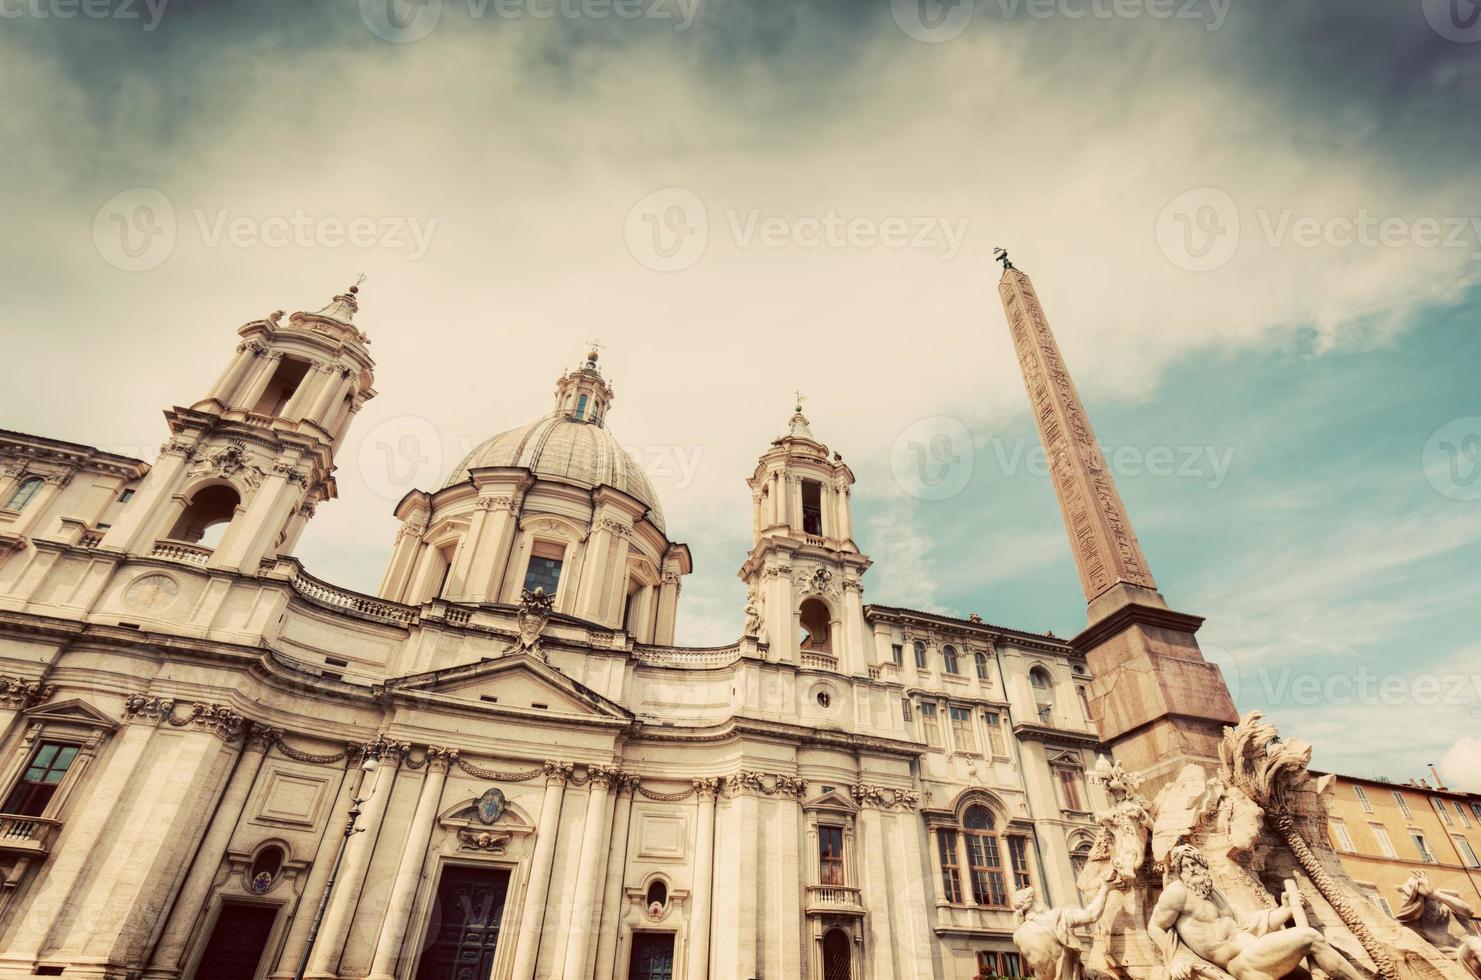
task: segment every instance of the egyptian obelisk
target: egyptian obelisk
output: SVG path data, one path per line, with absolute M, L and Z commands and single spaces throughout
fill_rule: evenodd
M 1224 726 L 1238 723 L 1234 705 L 1218 668 L 1204 659 L 1194 636 L 1203 618 L 1171 610 L 1157 588 L 1031 281 L 999 251 L 1004 267 L 999 289 L 1035 420 L 1049 461 L 1051 475 L 1088 606 L 1088 627 L 1071 642 L 1085 652 L 1093 677 L 1089 707 L 1100 736 L 1118 762 L 1158 783 L 1176 774 L 1188 761 L 1215 765 Z

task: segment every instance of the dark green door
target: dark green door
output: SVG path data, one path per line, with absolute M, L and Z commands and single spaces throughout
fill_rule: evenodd
M 417 980 L 489 980 L 492 972 L 509 882 L 509 871 L 450 867 L 445 869 L 439 884 L 425 946 L 417 974 Z
M 205 951 L 194 975 L 197 980 L 253 980 L 267 943 L 278 911 L 278 906 L 225 902 L 221 908 Z
M 633 951 L 629 980 L 673 980 L 674 938 L 672 933 L 635 933 L 633 941 Z

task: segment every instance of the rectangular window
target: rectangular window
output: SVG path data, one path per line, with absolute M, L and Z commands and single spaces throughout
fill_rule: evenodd
M 1084 715 L 1088 721 L 1092 717 L 1087 688 L 1083 685 L 1077 685 L 1077 691 Z
M 1469 804 L 1472 812 L 1479 822 L 1481 820 L 1481 803 L 1474 802 Z
M 1007 836 L 1005 839 L 1007 843 L 1014 882 L 1014 890 L 1020 890 L 1031 886 L 1031 879 L 1029 871 L 1028 850 L 1028 838 L 1019 836 Z
M 1459 801 L 1453 801 L 1453 805 L 1456 813 L 1460 818 L 1464 827 L 1469 828 L 1472 826 L 1466 810 Z
M 1353 789 L 1356 797 L 1360 803 L 1364 812 L 1373 813 L 1373 807 L 1369 800 L 1363 787 L 1359 785 L 1354 785 Z
M 564 546 L 545 542 L 536 542 L 533 547 L 524 582 L 523 588 L 530 591 L 540 588 L 547 595 L 556 595 L 563 566 Z
M 846 885 L 843 849 L 843 829 L 839 827 L 820 826 L 818 829 L 820 853 L 820 884 L 825 885 L 841 886 Z
M 1427 863 L 1438 863 L 1425 838 L 1421 832 L 1411 831 L 1410 835 L 1420 858 Z
M 1061 792 L 1061 803 L 1066 810 L 1084 812 L 1083 800 L 1080 790 L 1080 771 L 1067 768 L 1056 768 L 1055 772 Z
M 999 713 L 992 711 L 985 711 L 982 716 L 986 728 L 989 746 L 992 756 L 996 758 L 1005 758 L 1007 754 L 1005 748 L 1001 724 L 1001 719 Z
M 1331 836 L 1338 849 L 1345 852 L 1355 852 L 1355 848 L 1347 827 L 1343 821 L 1334 819 L 1330 821 Z
M 913 648 L 915 665 L 917 670 L 924 671 L 926 668 L 926 648 L 924 643 L 916 642 Z
M 1397 853 L 1385 827 L 1377 823 L 1369 825 L 1382 856 L 1389 858 L 1397 858 Z
M 974 655 L 975 668 L 977 679 L 983 682 L 990 682 L 988 662 L 986 654 L 979 652 Z
M 1006 907 L 1008 903 L 1006 885 L 996 835 L 984 833 L 966 833 L 966 839 L 968 860 L 973 894 L 976 904 L 993 907 Z
M 952 903 L 962 903 L 961 879 L 957 856 L 956 832 L 949 830 L 938 830 L 937 834 L 943 882 L 943 889 L 946 900 Z
M 891 644 L 891 652 L 892 662 L 897 666 L 903 666 L 903 646 L 900 644 Z
M 937 706 L 933 703 L 923 701 L 919 706 L 925 740 L 930 745 L 939 747 L 942 745 L 941 736 L 937 714 Z
M 1412 819 L 1412 813 L 1405 798 L 1399 791 L 1396 790 L 1392 792 L 1396 803 L 1406 819 Z
M 1467 868 L 1476 868 L 1481 867 L 1481 862 L 1478 862 L 1477 856 L 1465 836 L 1453 833 L 1452 838 Z
M 135 493 L 135 489 L 124 489 L 118 498 L 118 502 L 125 503 L 132 499 Z
M 1443 823 L 1448 826 L 1454 824 L 1445 805 L 1445 801 L 1437 797 L 1431 797 L 1432 805 Z
M 3 813 L 34 817 L 42 815 L 79 751 L 78 747 L 54 742 L 43 742 L 36 750 L 25 770 L 6 798 L 3 808 Z
M 910 722 L 912 719 L 911 704 L 909 697 L 904 697 L 902 700 L 902 714 L 904 722 Z
M 1023 971 L 1019 954 L 1015 952 L 1007 952 L 999 954 L 1000 975 L 1006 977 L 1022 977 L 1026 975 Z
M 960 752 L 976 752 L 975 739 L 972 728 L 971 712 L 969 708 L 954 706 L 949 707 L 949 713 L 954 749 Z
M 823 536 L 822 518 L 821 486 L 818 482 L 810 480 L 803 480 L 801 486 L 803 529 L 805 534 Z

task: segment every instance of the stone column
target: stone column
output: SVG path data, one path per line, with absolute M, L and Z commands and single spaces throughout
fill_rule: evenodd
M 893 944 L 890 927 L 889 888 L 885 870 L 885 846 L 880 812 L 872 802 L 865 800 L 861 806 L 858 816 L 859 829 L 855 861 L 861 875 L 860 884 L 863 904 L 868 913 L 866 922 L 868 939 L 867 958 L 873 965 L 872 980 L 895 980 Z
M 837 537 L 844 541 L 852 540 L 852 528 L 850 506 L 850 500 L 851 492 L 845 484 L 838 493 L 839 517 Z
M 280 412 L 280 417 L 291 419 L 308 415 L 303 406 L 315 404 L 323 393 L 324 389 L 334 387 L 328 373 L 334 369 L 330 365 L 314 361 L 309 367 Z
M 404 522 L 397 532 L 391 560 L 378 593 L 379 597 L 395 601 L 402 601 L 405 594 L 426 528 L 425 522 L 418 517 Z
M 177 491 L 181 475 L 195 448 L 184 441 L 171 440 L 163 445 L 157 459 L 141 484 L 134 498 L 104 535 L 99 547 L 105 549 L 146 552 L 153 542 L 141 540 L 160 518 L 161 514 Z
M 194 862 L 175 901 L 172 914 L 156 946 L 145 974 L 146 978 L 178 976 L 191 931 L 206 904 L 220 864 L 268 751 L 279 733 L 277 729 L 263 727 L 252 730 L 196 855 Z
M 85 870 L 89 868 L 91 855 L 114 817 L 120 801 L 160 719 L 170 712 L 174 702 L 149 698 L 136 703 L 132 699 L 126 710 L 128 723 L 117 732 L 107 767 L 88 781 L 88 790 L 97 805 L 78 808 L 67 824 L 67 846 L 52 854 L 46 874 L 27 896 L 24 912 L 17 914 L 15 930 L 0 957 L 0 964 L 8 964 L 28 974 L 51 932 L 69 906 L 69 896 Z M 92 767 L 98 750 L 97 743 L 89 743 L 73 764 L 71 774 L 76 787 Z
M 322 387 L 307 409 L 301 416 L 327 430 L 330 413 L 341 401 L 353 382 L 348 370 L 335 364 L 327 364 L 324 369 L 326 375 Z
M 476 586 L 471 587 L 470 573 L 475 559 L 482 549 L 492 503 L 491 499 L 480 496 L 475 503 L 475 508 L 461 546 L 457 550 L 448 574 L 443 592 L 444 597 L 453 601 L 477 600 Z
M 698 797 L 693 873 L 687 968 L 688 980 L 706 980 L 708 973 L 711 919 L 715 802 L 718 779 L 693 779 Z
M 680 592 L 680 573 L 675 569 L 667 569 L 663 572 L 659 590 L 657 614 L 653 642 L 659 645 L 673 644 L 674 639 L 678 599 Z
M 607 835 L 607 803 L 611 783 L 619 774 L 615 768 L 593 766 L 589 768 L 590 783 L 569 932 L 563 974 L 564 980 L 589 980 L 589 952 L 592 932 L 596 925 L 598 909 L 594 905 L 601 876 L 604 853 L 604 840 Z
M 396 967 L 410 922 L 410 916 L 422 875 L 423 864 L 434 826 L 449 766 L 457 757 L 458 751 L 429 745 L 427 757 L 427 772 L 403 848 L 379 937 L 376 943 L 368 980 L 394 980 Z
M 236 407 L 250 412 L 265 391 L 279 364 L 283 355 L 281 351 L 265 352 L 260 358 L 255 370 L 249 377 Z
M 616 950 L 622 916 L 623 888 L 626 864 L 626 853 L 632 802 L 639 781 L 636 776 L 625 774 L 618 777 L 617 794 L 608 855 L 606 877 L 600 910 L 596 963 L 593 975 L 597 980 L 614 980 L 616 965 Z
M 327 980 L 337 977 L 337 968 L 352 922 L 353 913 L 358 901 L 402 756 L 410 748 L 408 743 L 389 743 L 382 741 L 365 746 L 366 752 L 380 750 L 379 762 L 370 796 L 367 800 L 360 823 L 363 832 L 354 834 L 344 845 L 345 853 L 335 888 L 305 976 Z M 326 858 L 332 861 L 334 856 L 326 854 Z
M 232 406 L 232 396 L 253 365 L 254 360 L 263 349 L 258 342 L 244 342 L 238 345 L 236 355 L 207 394 L 207 400 L 213 399 L 228 409 Z
M 571 763 L 547 761 L 545 765 L 546 787 L 540 813 L 535 847 L 530 866 L 513 965 L 510 975 L 511 980 L 532 980 L 538 954 L 559 824 L 559 817 L 567 780 L 573 768 Z

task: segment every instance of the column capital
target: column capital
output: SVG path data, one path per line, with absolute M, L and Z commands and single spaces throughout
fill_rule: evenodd
M 427 751 L 426 763 L 430 771 L 446 773 L 460 754 L 458 749 L 429 745 Z
M 247 734 L 246 741 L 246 750 L 266 753 L 280 739 L 284 732 L 278 728 L 260 725 L 254 723 Z
M 593 788 L 600 788 L 607 789 L 620 784 L 623 773 L 618 767 L 599 765 L 589 765 L 587 769 L 588 778 Z
M 13 676 L 0 676 L 0 705 L 17 710 L 24 710 L 36 704 L 49 700 L 55 691 L 55 686 L 41 681 L 32 681 Z
M 699 800 L 714 800 L 722 781 L 720 778 L 695 778 L 690 781 Z
M 138 694 L 128 695 L 124 707 L 126 723 L 139 723 L 157 726 L 171 716 L 175 703 L 173 699 Z
M 547 785 L 557 784 L 558 783 L 563 785 L 570 780 L 574 767 L 574 763 L 552 760 L 546 760 L 542 767 L 546 777 Z

